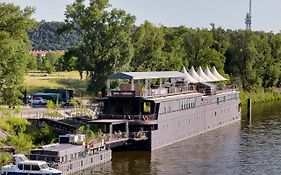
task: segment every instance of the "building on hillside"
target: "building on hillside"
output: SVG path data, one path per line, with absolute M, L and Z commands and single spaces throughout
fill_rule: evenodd
M 62 55 L 64 55 L 65 51 L 64 50 L 50 51 L 52 50 L 46 51 L 48 50 L 33 50 L 29 52 L 34 56 L 40 56 L 45 57 L 46 55 L 46 54 L 50 53 L 54 53 Z

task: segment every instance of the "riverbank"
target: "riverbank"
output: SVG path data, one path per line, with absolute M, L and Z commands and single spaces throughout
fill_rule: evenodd
M 253 92 L 240 91 L 240 99 L 242 104 L 246 104 L 248 98 L 251 98 L 252 102 L 253 103 L 257 103 L 269 101 L 276 100 L 280 100 L 281 98 L 281 89 L 279 88 L 272 88 L 268 89 L 260 89 Z

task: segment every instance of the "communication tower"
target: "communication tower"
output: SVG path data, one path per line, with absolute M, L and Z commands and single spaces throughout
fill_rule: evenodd
M 246 27 L 247 30 L 251 30 L 252 20 L 252 11 L 251 13 L 252 9 L 252 0 L 250 0 L 249 3 L 249 11 L 246 15 L 245 21 Z

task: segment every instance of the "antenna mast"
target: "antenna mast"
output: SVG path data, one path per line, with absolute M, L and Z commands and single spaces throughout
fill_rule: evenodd
M 252 11 L 251 13 L 252 9 L 252 0 L 250 0 L 249 3 L 249 11 L 246 15 L 245 21 L 246 27 L 247 30 L 251 30 L 252 18 Z

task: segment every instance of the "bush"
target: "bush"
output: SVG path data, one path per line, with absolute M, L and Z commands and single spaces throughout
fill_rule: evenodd
M 19 153 L 28 154 L 29 154 L 30 151 L 33 146 L 34 148 L 33 141 L 33 140 L 31 136 L 24 133 L 17 133 L 19 134 L 9 136 L 6 140 L 5 143 L 9 145 L 14 147 Z
M 0 152 L 0 167 L 1 167 L 9 163 L 12 159 L 12 157 L 10 153 L 4 152 Z
M 27 126 L 31 124 L 26 120 L 26 119 L 14 117 L 3 117 L 2 119 L 1 117 L 0 124 L 0 128 L 1 128 L 6 131 L 17 134 L 17 133 L 24 132 L 25 132 Z

